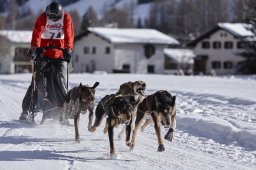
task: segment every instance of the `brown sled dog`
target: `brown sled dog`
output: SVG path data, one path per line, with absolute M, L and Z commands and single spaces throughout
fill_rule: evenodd
M 129 126 L 128 128 L 126 124 L 119 133 L 118 136 L 119 139 L 121 139 L 123 135 L 125 130 L 128 131 L 127 134 L 130 135 L 130 130 L 128 130 L 132 127 L 130 127 L 136 116 L 137 108 L 139 104 L 143 101 L 144 97 L 144 95 L 146 87 L 146 83 L 143 81 L 133 81 L 135 82 L 130 82 L 124 83 L 121 85 L 120 86 L 119 91 L 115 94 L 120 95 L 118 94 L 125 95 L 133 96 L 135 100 L 135 106 L 134 110 L 132 114 L 132 118 L 131 125 L 127 125 Z
M 163 143 L 163 140 L 161 136 L 160 130 L 160 126 L 161 122 L 162 124 L 165 128 L 170 128 L 166 135 L 165 134 L 165 139 L 172 141 L 173 136 L 173 132 L 176 127 L 176 107 L 175 103 L 176 99 L 176 96 L 172 96 L 169 92 L 162 90 L 160 90 L 153 94 L 148 96 L 139 104 L 136 118 L 135 123 L 135 127 L 133 131 L 131 142 L 129 142 L 129 139 L 126 141 L 131 150 L 134 148 L 135 144 L 136 133 L 140 126 L 143 121 L 143 119 L 146 115 L 150 115 L 150 119 L 147 119 L 145 123 L 142 127 L 142 129 L 143 129 L 153 121 L 154 122 L 154 126 L 156 133 L 159 146 L 158 147 L 158 151 L 161 152 L 165 150 Z M 169 126 L 172 125 L 171 127 Z
M 105 116 L 107 115 L 107 118 L 104 130 L 104 133 L 108 133 L 110 145 L 110 154 L 112 157 L 115 153 L 114 141 L 113 136 L 114 138 L 114 132 L 112 128 L 117 127 L 121 124 L 129 124 L 131 120 L 132 113 L 134 109 L 135 103 L 134 97 L 132 96 L 125 96 L 121 95 L 111 94 L 112 95 L 107 95 L 103 98 L 101 100 L 97 106 L 96 108 L 95 115 L 96 115 L 94 124 L 92 128 L 88 130 L 92 132 L 100 125 L 100 124 Z
M 95 82 L 95 84 L 91 87 L 80 84 L 78 87 L 75 87 L 68 91 L 68 92 L 65 98 L 64 107 L 64 111 L 60 118 L 60 122 L 64 123 L 62 122 L 68 121 L 69 118 L 74 119 L 75 135 L 75 141 L 79 142 L 79 134 L 78 127 L 80 115 L 80 113 L 85 114 L 88 109 L 89 113 L 89 117 L 88 130 L 92 125 L 93 113 L 95 98 L 95 89 L 99 84 L 99 82 Z

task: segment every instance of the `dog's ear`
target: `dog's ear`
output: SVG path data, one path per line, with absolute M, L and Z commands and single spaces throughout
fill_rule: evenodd
M 127 81 L 127 84 L 129 88 L 133 88 L 134 83 L 129 81 L 128 83 Z
M 99 82 L 95 82 L 95 83 L 92 87 L 94 90 L 99 84 Z
M 172 108 L 175 104 L 176 100 L 176 96 L 173 96 L 172 101 Z
M 83 87 L 82 83 L 80 81 L 79 90 L 79 95 L 80 97 L 82 87 Z
M 79 88 L 81 88 L 83 86 L 81 82 L 80 83 Z

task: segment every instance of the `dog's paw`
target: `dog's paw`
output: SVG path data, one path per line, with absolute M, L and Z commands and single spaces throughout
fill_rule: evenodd
M 161 152 L 165 151 L 165 148 L 163 144 L 160 144 L 158 148 L 158 151 Z
M 130 142 L 127 142 L 126 144 L 129 148 L 129 149 L 131 152 L 134 148 L 134 144 Z
M 116 153 L 110 153 L 110 156 L 109 154 L 108 159 L 115 159 L 113 160 L 117 159 L 120 159 L 120 156 Z
M 96 131 L 96 127 L 92 127 L 87 129 L 89 130 L 87 131 L 94 132 Z
M 88 130 L 91 129 L 92 129 L 92 125 L 88 125 Z
M 80 143 L 80 139 L 75 139 L 76 144 L 77 143 Z

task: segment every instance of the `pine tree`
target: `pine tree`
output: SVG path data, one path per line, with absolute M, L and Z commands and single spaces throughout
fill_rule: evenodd
M 256 74 L 256 41 L 251 39 L 246 38 L 243 42 L 244 48 L 244 50 L 240 55 L 246 59 L 240 64 L 239 71 L 245 74 Z M 256 1 L 254 0 L 248 0 L 247 8 L 246 13 L 246 22 L 252 25 L 251 30 L 256 36 Z

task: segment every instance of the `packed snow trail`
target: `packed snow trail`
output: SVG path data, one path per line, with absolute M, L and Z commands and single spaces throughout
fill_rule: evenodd
M 91 133 L 87 130 L 88 114 L 81 116 L 80 125 L 80 133 L 81 141 L 79 144 L 74 141 L 74 127 L 62 125 L 52 120 L 48 119 L 43 125 L 39 125 L 42 115 L 39 113 L 36 118 L 37 125 L 28 125 L 21 123 L 17 120 L 21 112 L 21 102 L 23 97 L 30 82 L 31 74 L 23 74 L 19 75 L 0 75 L 0 169 L 56 169 L 131 169 L 247 169 L 256 169 L 256 163 L 255 128 L 256 121 L 255 117 L 256 100 L 253 96 L 255 92 L 256 83 L 255 79 L 194 77 L 184 77 L 152 75 L 106 75 L 84 74 L 71 74 L 70 79 L 70 89 L 80 83 L 92 85 L 95 81 L 99 81 L 100 85 L 96 90 L 96 100 L 97 102 L 107 94 L 115 93 L 121 84 L 128 81 L 143 80 L 147 83 L 146 95 L 161 89 L 165 89 L 177 96 L 177 129 L 175 130 L 173 142 L 164 141 L 165 148 L 165 152 L 157 152 L 158 145 L 153 125 L 151 125 L 142 132 L 138 132 L 136 145 L 133 151 L 129 151 L 129 148 L 125 144 L 124 139 L 118 141 L 117 136 L 122 127 L 114 129 L 115 135 L 115 145 L 119 156 L 115 159 L 109 159 L 109 145 L 108 136 L 103 134 L 103 124 L 99 127 L 95 133 Z M 240 92 L 235 89 L 242 85 L 250 87 L 245 89 Z M 166 134 L 166 129 L 161 127 L 162 134 Z M 227 93 L 226 89 L 233 90 L 233 93 Z M 185 83 L 192 81 L 194 85 L 189 85 Z M 214 82 L 220 84 L 217 90 L 217 84 L 211 84 Z M 72 119 L 69 123 L 73 124 Z M 201 91 L 197 89 L 206 89 Z

